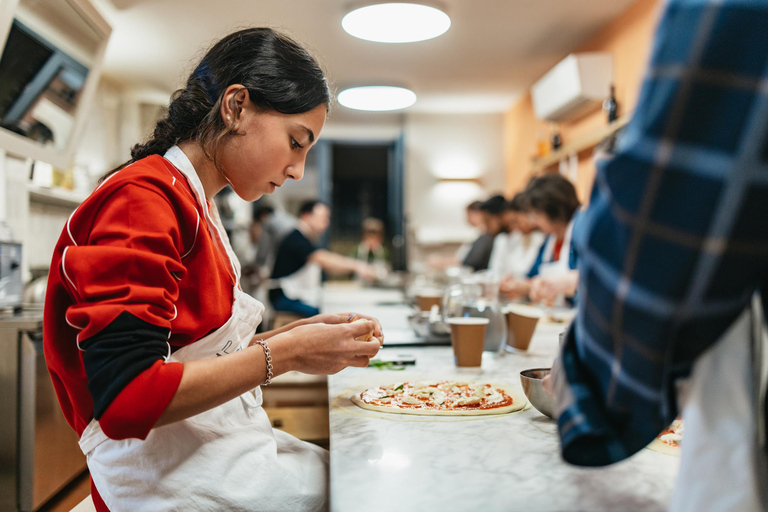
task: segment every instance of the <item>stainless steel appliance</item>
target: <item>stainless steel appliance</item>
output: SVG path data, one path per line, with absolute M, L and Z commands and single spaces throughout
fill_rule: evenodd
M 79 449 L 77 436 L 66 422 L 61 412 L 45 362 L 42 345 L 42 306 L 17 309 L 16 313 L 6 310 L 0 314 L 0 440 L 0 511 L 35 511 L 86 468 L 85 457 Z
M 0 241 L 0 308 L 17 307 L 21 305 L 22 301 L 23 283 L 21 271 L 22 255 L 22 248 L 21 244 L 13 242 Z

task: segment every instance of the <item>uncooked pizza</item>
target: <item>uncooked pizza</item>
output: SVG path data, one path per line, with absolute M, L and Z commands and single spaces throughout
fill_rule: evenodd
M 682 448 L 682 439 L 684 430 L 683 421 L 682 419 L 676 419 L 667 429 L 663 430 L 649 446 L 650 449 L 663 453 L 673 455 L 679 455 Z
M 354 403 L 362 408 L 382 412 L 397 414 L 430 415 L 453 415 L 458 416 L 503 414 L 523 409 L 527 402 L 522 392 L 505 386 L 487 383 L 452 381 L 429 381 L 403 382 L 370 388 L 355 394 L 351 398 Z

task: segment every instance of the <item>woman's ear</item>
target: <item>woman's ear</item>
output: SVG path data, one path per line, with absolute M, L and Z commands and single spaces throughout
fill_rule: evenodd
M 241 84 L 232 84 L 225 90 L 220 107 L 222 119 L 225 125 L 231 131 L 235 131 L 239 125 L 240 118 L 246 103 L 250 102 L 248 90 Z

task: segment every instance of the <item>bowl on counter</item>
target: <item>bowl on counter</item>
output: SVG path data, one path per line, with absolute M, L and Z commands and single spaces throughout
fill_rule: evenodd
M 554 418 L 554 397 L 546 393 L 543 388 L 542 379 L 551 372 L 551 368 L 536 368 L 521 371 L 520 374 L 521 383 L 525 394 L 532 406 L 547 417 Z
M 447 337 L 450 335 L 450 330 L 439 315 L 431 314 L 427 311 L 416 311 L 408 317 L 409 324 L 417 335 L 422 338 Z

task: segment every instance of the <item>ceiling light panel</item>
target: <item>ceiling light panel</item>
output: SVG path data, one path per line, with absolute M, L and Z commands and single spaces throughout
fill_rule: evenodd
M 452 23 L 447 14 L 438 8 L 422 4 L 421 3 L 382 3 L 360 7 L 348 13 L 342 20 L 342 26 L 346 32 L 361 39 L 385 43 L 403 43 L 421 41 L 434 38 L 446 32 Z
M 416 96 L 414 92 L 406 88 L 389 86 L 365 86 L 361 87 L 354 87 L 341 91 L 338 96 L 338 100 L 340 104 L 351 109 L 371 111 L 388 111 L 406 108 L 414 104 L 416 100 Z

